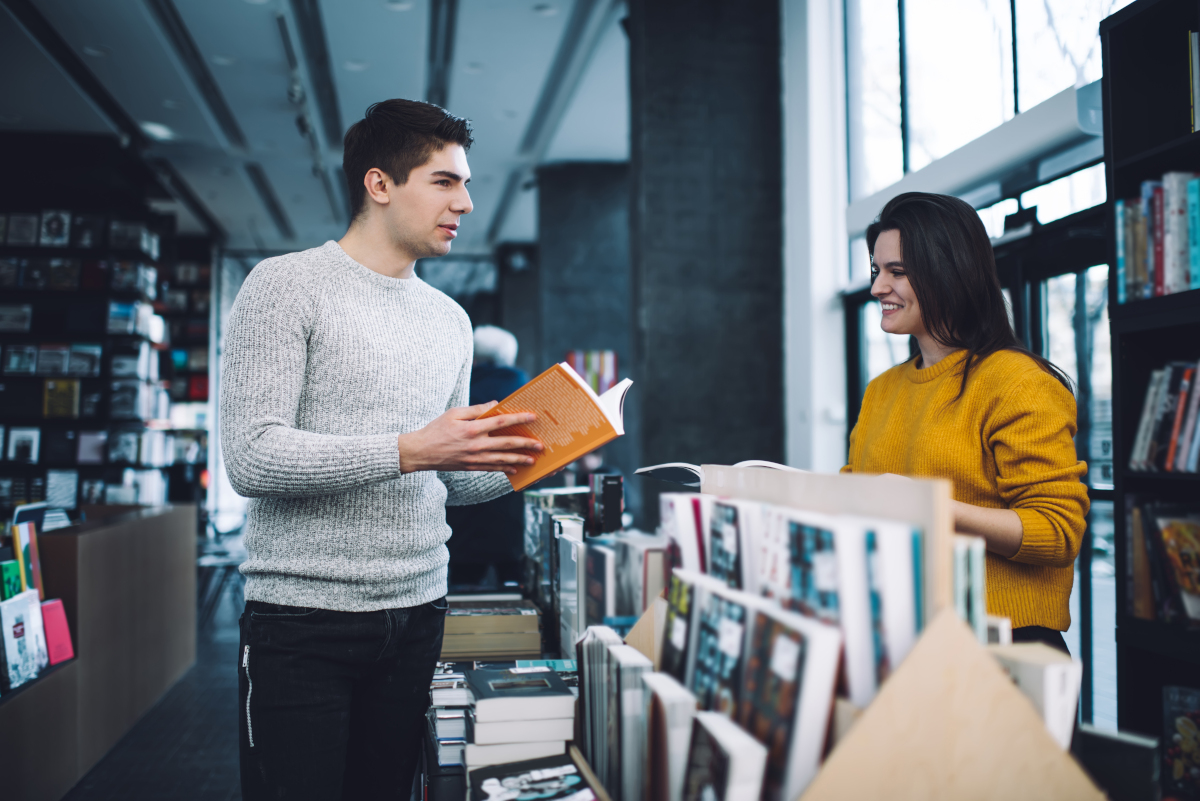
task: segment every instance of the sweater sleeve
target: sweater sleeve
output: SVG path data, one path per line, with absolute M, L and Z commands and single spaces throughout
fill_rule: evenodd
M 308 286 L 292 282 L 268 260 L 253 270 L 236 297 L 225 331 L 221 368 L 220 427 L 222 452 L 233 489 L 245 497 L 300 497 L 338 493 L 400 476 L 397 440 L 399 432 L 360 436 L 328 435 L 297 429 L 296 422 L 307 363 L 308 337 L 319 300 Z
M 1078 460 L 1073 439 L 1077 429 L 1075 399 L 1054 377 L 1039 369 L 1017 384 L 1000 404 L 989 426 L 988 440 L 997 467 L 997 487 L 1008 508 L 1016 511 L 1022 522 L 1023 536 L 1020 550 L 1011 558 L 1014 562 L 1055 567 L 1069 567 L 1078 554 L 1085 529 L 1089 503 L 1086 486 L 1080 480 L 1086 469 L 1086 464 Z
M 463 506 L 486 502 L 512 491 L 512 486 L 506 474 L 501 472 L 457 471 L 438 471 L 438 477 L 447 489 L 446 506 Z M 467 326 L 469 346 L 464 364 L 460 368 L 460 372 L 455 389 L 447 409 L 469 405 L 470 378 L 473 359 L 473 345 L 468 322 Z

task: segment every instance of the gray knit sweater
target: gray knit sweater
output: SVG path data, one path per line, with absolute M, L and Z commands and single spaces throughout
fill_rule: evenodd
M 234 490 L 250 498 L 245 540 L 249 557 L 242 567 L 248 600 L 347 611 L 417 606 L 446 593 L 449 531 L 444 506 L 485 502 L 512 489 L 502 472 L 400 473 L 396 435 L 420 429 L 451 407 L 467 405 L 472 356 L 472 333 L 468 316 L 454 301 L 418 278 L 389 279 L 352 260 L 335 241 L 321 247 L 263 261 L 251 272 L 237 296 L 224 335 L 221 369 L 220 432 L 225 465 Z

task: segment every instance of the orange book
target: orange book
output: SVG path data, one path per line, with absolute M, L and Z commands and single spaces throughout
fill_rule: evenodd
M 627 378 L 599 396 L 567 363 L 559 363 L 540 374 L 483 415 L 480 419 L 511 413 L 534 412 L 538 418 L 533 424 L 513 426 L 493 432 L 491 436 L 519 436 L 537 439 L 545 446 L 533 465 L 518 467 L 516 473 L 508 477 L 515 491 L 519 491 L 623 434 L 623 402 L 632 381 Z

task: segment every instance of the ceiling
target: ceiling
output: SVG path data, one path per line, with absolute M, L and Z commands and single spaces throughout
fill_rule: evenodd
M 174 194 L 184 202 L 157 202 L 157 208 L 177 211 L 181 231 L 201 233 L 206 217 L 221 227 L 228 249 L 265 252 L 310 247 L 341 236 L 348 222 L 347 196 L 340 169 L 342 135 L 374 101 L 395 97 L 441 100 L 452 113 L 472 119 L 476 142 L 469 155 L 475 211 L 465 220 L 454 249 L 457 257 L 490 255 L 498 242 L 536 240 L 536 165 L 559 160 L 626 160 L 629 152 L 627 49 L 618 0 L 89 0 L 0 0 L 0 130 L 128 134 L 132 127 L 149 161 L 165 161 L 176 176 Z

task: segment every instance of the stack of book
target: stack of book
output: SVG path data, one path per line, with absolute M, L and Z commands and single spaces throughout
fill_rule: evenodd
M 567 742 L 574 739 L 576 696 L 554 669 L 546 665 L 496 670 L 469 670 L 465 672 L 466 685 L 471 697 L 471 705 L 465 716 L 465 747 L 464 760 L 469 770 L 480 767 L 565 754 Z
M 1178 361 L 1166 364 L 1163 368 L 1152 371 L 1148 384 L 1134 443 L 1131 449 L 1129 469 L 1141 472 L 1197 472 L 1200 465 L 1200 428 L 1197 424 L 1200 394 L 1197 390 L 1197 370 L 1200 366 L 1196 362 Z
M 74 653 L 63 604 L 60 599 L 43 600 L 45 595 L 38 552 L 36 525 L 30 521 L 11 526 L 11 537 L 0 540 L 0 671 L 0 693 L 13 690 L 37 678 L 44 669 L 73 658 Z
M 515 593 L 497 595 L 453 596 L 449 598 L 449 611 L 446 618 L 441 656 L 443 660 L 457 660 L 490 657 L 503 659 L 538 658 L 542 653 L 540 617 L 538 608 Z

